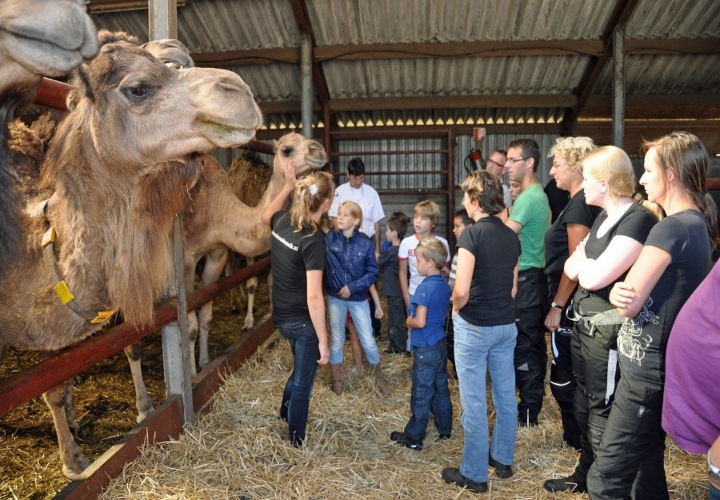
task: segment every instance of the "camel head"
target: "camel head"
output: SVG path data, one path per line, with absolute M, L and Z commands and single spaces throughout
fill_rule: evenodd
M 85 9 L 86 0 L 3 0 L 0 4 L 0 71 L 0 95 L 19 86 L 29 89 L 38 84 L 42 76 L 59 77 L 67 74 L 82 62 L 83 58 L 89 58 L 95 55 L 98 49 L 97 33 L 93 24 Z
M 327 163 L 327 155 L 323 147 L 319 142 L 306 138 L 302 135 L 294 132 L 290 132 L 274 142 L 274 147 L 275 155 L 273 168 L 282 172 L 287 161 L 295 161 L 296 172 L 297 176 L 301 177 L 316 169 L 322 168 Z
M 247 84 L 235 73 L 224 70 L 204 68 L 171 69 L 146 50 L 109 32 L 101 31 L 100 39 L 103 44 L 98 55 L 87 64 L 82 66 L 72 80 L 73 91 L 69 99 L 76 106 L 66 120 L 78 126 L 82 123 L 92 136 L 93 149 L 101 160 L 120 169 L 136 169 L 141 165 L 151 165 L 172 161 L 186 161 L 193 153 L 206 153 L 217 147 L 238 147 L 251 139 L 262 123 L 262 115 Z

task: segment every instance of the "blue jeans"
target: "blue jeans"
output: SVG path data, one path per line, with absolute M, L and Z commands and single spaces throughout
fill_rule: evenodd
M 288 422 L 289 428 L 289 438 L 294 445 L 299 446 L 304 442 L 309 410 L 309 404 L 317 371 L 319 355 L 319 345 L 315 330 L 311 322 L 291 323 L 276 325 L 281 335 L 288 340 L 294 358 L 293 371 L 288 379 L 284 391 L 280 411 L 280 417 Z
M 458 377 L 461 403 L 463 411 L 461 420 L 465 433 L 465 438 L 460 469 L 461 474 L 472 481 L 487 482 L 489 454 L 500 464 L 513 465 L 517 422 L 517 410 L 515 387 L 514 353 L 517 335 L 517 329 L 514 323 L 498 326 L 486 327 L 470 324 L 458 314 L 453 314 L 455 342 L 455 364 Z M 489 370 L 492 386 L 492 398 L 496 413 L 496 419 L 489 450 L 488 447 L 488 411 L 486 393 L 486 374 Z
M 709 499 L 712 500 L 720 500 L 720 489 L 717 488 L 713 483 L 709 483 Z
M 439 434 L 451 434 L 452 426 L 452 405 L 448 386 L 447 365 L 447 344 L 444 338 L 432 347 L 414 347 L 413 355 L 414 359 L 412 371 L 412 386 L 410 403 L 412 415 L 404 431 L 409 441 L 413 443 L 421 443 L 425 436 L 431 410 L 432 412 L 435 426 Z
M 373 333 L 368 300 L 356 301 L 349 301 L 329 296 L 328 301 L 328 307 L 331 329 L 330 364 L 341 364 L 343 360 L 343 352 L 345 341 L 345 329 L 347 312 L 349 312 L 365 354 L 370 365 L 377 365 L 380 361 L 379 353 Z

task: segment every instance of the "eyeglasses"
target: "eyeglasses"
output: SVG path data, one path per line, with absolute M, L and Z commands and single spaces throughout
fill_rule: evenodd
M 506 163 L 506 164 L 510 163 L 511 164 L 515 164 L 516 162 L 523 161 L 524 161 L 530 158 L 528 157 L 523 157 L 519 158 L 515 158 L 517 159 L 511 158 L 507 158 Z
M 503 168 L 504 166 L 504 165 L 493 160 L 489 159 L 488 159 L 486 163 L 489 167 L 489 165 L 494 165 L 500 168 Z

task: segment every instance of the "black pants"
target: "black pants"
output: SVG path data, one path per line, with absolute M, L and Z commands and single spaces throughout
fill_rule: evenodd
M 389 336 L 388 349 L 395 352 L 405 352 L 407 349 L 407 327 L 405 326 L 406 314 L 406 310 L 403 297 L 387 296 L 388 338 Z
M 547 350 L 545 340 L 545 332 L 544 319 L 548 309 L 547 304 L 547 283 L 542 269 L 532 268 L 519 273 L 516 301 L 516 324 L 518 333 L 514 356 L 516 383 L 519 393 L 520 401 L 518 405 L 518 420 L 522 425 L 528 422 L 532 425 L 536 424 L 542 405 L 544 393 L 544 381 L 547 369 Z
M 581 454 L 573 476 L 575 481 L 583 487 L 586 487 L 587 476 L 601 442 L 614 398 L 614 394 L 619 378 L 619 369 L 617 359 L 617 351 L 604 348 L 593 338 L 587 335 L 587 330 L 582 323 L 577 323 L 574 329 L 571 340 L 572 361 L 576 384 L 575 401 L 575 416 L 580 432 Z
M 621 377 L 600 447 L 588 474 L 587 481 L 588 492 L 591 499 L 623 499 L 627 498 L 661 500 L 669 498 L 664 467 L 665 433 L 661 427 L 662 389 L 650 386 L 640 381 L 632 380 L 627 377 Z
M 571 447 L 581 450 L 580 431 L 575 414 L 575 401 L 576 383 L 573 368 L 571 349 L 571 337 L 574 324 L 562 310 L 559 328 L 551 333 L 551 340 L 553 356 L 550 372 L 550 386 L 552 394 L 560 409 L 563 429 L 563 440 Z M 548 285 L 548 298 L 553 299 L 557 291 L 558 281 L 551 281 Z

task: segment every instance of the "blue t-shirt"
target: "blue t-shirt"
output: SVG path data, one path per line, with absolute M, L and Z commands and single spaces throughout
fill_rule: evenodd
M 413 347 L 427 347 L 435 345 L 445 337 L 445 325 L 451 293 L 450 287 L 441 274 L 425 277 L 411 298 L 411 306 L 414 311 L 418 305 L 427 307 L 426 323 L 424 329 L 413 328 L 411 338 Z

